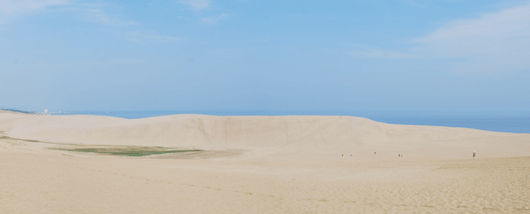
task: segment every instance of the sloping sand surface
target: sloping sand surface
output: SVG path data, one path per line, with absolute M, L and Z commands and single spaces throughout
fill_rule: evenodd
M 325 158 L 341 154 L 371 155 L 374 151 L 379 153 L 381 159 L 393 158 L 400 153 L 416 159 L 428 159 L 432 160 L 469 158 L 475 149 L 481 158 L 526 156 L 530 154 L 527 146 L 529 134 L 516 134 L 482 131 L 474 129 L 420 126 L 394 125 L 376 122 L 363 118 L 344 116 L 250 116 L 228 117 L 197 115 L 178 115 L 129 120 L 120 118 L 84 115 L 66 116 L 32 115 L 13 113 L 0 113 L 0 128 L 8 137 L 62 143 L 75 143 L 99 145 L 122 145 L 211 148 L 222 149 L 236 148 L 249 150 L 252 157 L 284 157 L 288 159 L 295 155 L 299 158 Z
M 394 125 L 381 123 L 362 118 L 332 116 L 224 117 L 197 115 L 179 115 L 130 120 L 110 117 L 30 115 L 0 111 L 0 213 L 530 213 L 530 134 L 510 134 L 458 128 Z M 46 147 L 77 145 L 127 145 L 203 149 L 205 153 L 181 154 L 170 154 L 142 157 L 122 157 L 51 150 Z M 471 159 L 473 151 L 477 151 L 477 160 Z

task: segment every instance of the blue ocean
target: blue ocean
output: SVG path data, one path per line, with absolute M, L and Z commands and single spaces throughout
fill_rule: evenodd
M 224 116 L 248 116 L 252 115 L 269 116 L 294 115 L 334 115 L 364 117 L 375 121 L 393 124 L 457 127 L 468 128 L 498 132 L 521 133 L 530 133 L 530 112 L 279 112 L 257 111 L 78 111 L 80 112 L 52 113 L 55 115 L 71 115 L 78 114 L 108 116 L 130 119 L 134 119 L 177 114 L 198 114 Z

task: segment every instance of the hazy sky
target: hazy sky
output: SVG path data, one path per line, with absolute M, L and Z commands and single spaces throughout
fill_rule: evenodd
M 463 0 L 321 1 L 226 0 L 140 1 L 24 0 L 0 0 L 0 107 L 27 110 L 179 110 L 362 111 L 366 110 L 481 111 L 530 111 L 530 1 Z

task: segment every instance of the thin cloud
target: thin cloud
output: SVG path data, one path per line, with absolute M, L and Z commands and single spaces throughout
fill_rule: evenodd
M 27 13 L 45 10 L 48 7 L 68 4 L 70 2 L 67 0 L 0 0 L 0 14 L 5 15 L 13 15 L 21 13 Z
M 184 0 L 186 1 L 181 1 L 181 3 L 187 5 L 193 10 L 198 11 L 209 8 L 211 5 L 211 1 L 207 0 Z
M 502 10 L 498 12 L 486 14 L 474 19 L 464 19 L 451 22 L 422 38 L 416 39 L 416 42 L 423 45 L 426 52 L 436 56 L 465 58 L 468 61 L 455 67 L 455 71 L 464 72 L 494 72 L 530 70 L 530 36 L 530 4 Z
M 48 11 L 51 8 L 60 7 L 69 4 L 69 0 L 0 0 L 0 24 L 6 24 L 23 16 L 33 15 L 39 13 Z
M 379 58 L 396 59 L 407 59 L 418 58 L 419 56 L 417 55 L 405 53 L 389 51 L 370 49 L 372 50 L 355 52 L 351 53 L 351 54 L 355 56 L 359 56 L 375 58 Z
M 229 18 L 231 16 L 227 14 L 221 14 L 221 15 L 213 17 L 206 17 L 200 18 L 200 21 L 206 23 L 211 24 L 215 24 L 221 20 L 224 20 Z
M 128 39 L 129 41 L 138 42 L 179 42 L 184 40 L 184 38 L 164 35 L 160 35 L 155 33 L 143 32 L 130 32 L 128 33 L 129 37 Z
M 83 16 L 89 21 L 112 25 L 134 25 L 138 23 L 131 21 L 124 21 L 109 15 L 104 10 L 104 5 L 100 4 L 70 4 L 70 0 L 22 0 L 18 1 L 14 0 L 0 0 L 0 16 L 9 20 L 18 16 L 36 13 L 44 11 L 51 12 L 69 12 Z
M 152 37 L 154 38 L 154 39 L 166 41 L 173 42 L 180 41 L 183 39 L 179 37 L 175 37 L 160 35 L 156 35 Z
M 112 17 L 106 14 L 105 11 L 100 8 L 95 8 L 92 7 L 88 8 L 80 8 L 80 10 L 85 12 L 87 18 L 92 21 L 110 25 L 118 25 L 123 26 L 132 25 L 136 25 L 137 23 L 133 21 L 123 21 L 123 20 Z

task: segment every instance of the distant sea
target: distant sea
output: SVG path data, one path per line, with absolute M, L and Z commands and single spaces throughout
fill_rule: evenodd
M 248 116 L 252 115 L 267 116 L 296 115 L 310 115 L 351 116 L 364 117 L 375 121 L 393 124 L 416 125 L 460 127 L 499 132 L 522 133 L 530 133 L 530 112 L 413 112 L 409 111 L 405 112 L 270 112 L 264 111 L 260 112 L 256 111 L 163 111 L 78 111 L 80 112 L 56 113 L 51 113 L 55 115 L 73 115 L 77 114 L 92 115 L 109 116 L 130 119 L 135 119 L 168 115 L 181 114 L 198 114 L 224 116 Z

